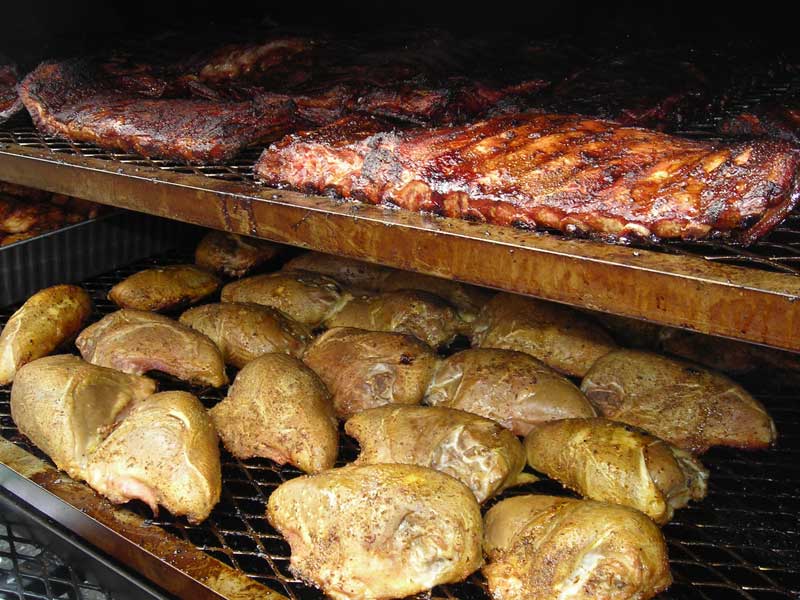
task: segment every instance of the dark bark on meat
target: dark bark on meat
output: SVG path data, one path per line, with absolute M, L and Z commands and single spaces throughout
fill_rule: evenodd
M 725 144 L 694 141 L 579 115 L 529 114 L 504 115 L 465 126 L 396 132 L 374 119 L 348 118 L 311 133 L 289 136 L 266 150 L 255 167 L 257 177 L 265 183 L 316 192 L 330 192 L 349 198 L 505 225 L 552 228 L 568 233 L 583 233 L 611 239 L 639 238 L 688 239 L 722 236 L 749 243 L 768 232 L 800 199 L 800 152 L 789 144 L 773 140 Z
M 0 123 L 4 122 L 19 112 L 22 108 L 22 104 L 17 93 L 18 73 L 16 67 L 6 61 L 0 55 Z

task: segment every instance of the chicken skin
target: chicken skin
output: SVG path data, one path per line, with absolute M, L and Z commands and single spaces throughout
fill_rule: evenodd
M 666 589 L 672 582 L 664 538 L 657 526 L 638 511 L 625 507 L 598 502 L 550 496 L 525 495 L 502 500 L 486 513 L 484 550 L 488 560 L 483 569 L 491 595 L 496 600 L 646 600 Z
M 231 277 L 241 277 L 248 272 L 278 256 L 282 249 L 280 245 L 264 240 L 213 230 L 205 235 L 197 247 L 195 253 L 195 263 L 199 266 L 214 272 L 221 273 Z
M 178 321 L 209 337 L 218 347 L 226 363 L 241 368 L 259 356 L 273 352 L 285 353 L 291 356 L 301 357 L 311 337 L 308 328 L 270 307 L 254 304 L 231 303 L 208 304 L 192 308 L 182 314 Z
M 155 382 L 145 377 L 125 374 L 115 370 L 90 364 L 73 355 L 56 355 L 38 359 L 22 367 L 16 377 L 11 392 L 11 415 L 19 430 L 51 458 L 57 467 L 76 480 L 85 480 L 88 456 L 95 450 L 118 420 L 135 405 L 157 391 Z
M 306 364 L 319 375 L 331 393 L 336 416 L 345 419 L 363 410 L 389 404 L 420 404 L 436 364 L 436 357 L 432 349 L 412 336 L 387 332 L 374 332 L 351 328 L 334 328 L 321 335 L 308 349 L 303 359 Z
M 391 270 L 387 267 L 353 259 L 317 252 L 306 252 L 288 261 L 283 267 L 283 271 L 298 270 L 318 273 L 332 278 L 351 289 L 361 291 L 374 291 L 378 282 L 384 279 Z
M 338 451 L 338 426 L 328 392 L 321 380 L 310 369 L 297 359 L 283 354 L 272 353 L 264 355 L 249 363 L 238 373 L 225 399 L 210 411 L 211 418 L 226 448 L 237 458 L 266 457 L 280 464 L 289 463 L 308 473 L 317 473 L 333 467 Z
M 600 357 L 616 349 L 616 345 L 606 331 L 587 316 L 573 309 L 563 306 L 517 295 L 501 293 L 489 300 L 472 326 L 471 340 L 474 346 L 482 348 L 495 348 L 521 351 L 531 355 L 563 374 L 582 377 Z
M 191 523 L 198 523 L 206 519 L 214 506 L 219 501 L 221 490 L 221 468 L 217 435 L 209 417 L 200 401 L 190 393 L 181 391 L 169 391 L 156 394 L 133 406 L 130 412 L 91 455 L 87 467 L 86 481 L 93 488 L 114 503 L 122 503 L 135 499 L 144 501 L 156 515 L 160 504 L 176 516 L 186 516 Z
M 528 462 L 534 469 L 559 481 L 567 487 L 590 499 L 629 506 L 643 512 L 659 524 L 668 523 L 676 509 L 686 506 L 690 500 L 700 500 L 706 496 L 708 472 L 699 461 L 690 454 L 659 439 L 629 426 L 600 418 L 586 419 L 568 419 L 543 423 L 533 429 L 524 442 Z
M 311 272 L 301 271 L 287 271 L 254 276 L 230 283 L 223 288 L 221 296 L 223 302 L 254 303 L 274 307 L 298 322 L 311 327 L 319 326 L 324 320 L 337 311 L 350 299 L 350 295 L 342 289 L 336 281 L 326 276 Z
M 188 304 L 192 304 L 216 292 L 221 285 L 220 279 L 210 272 L 192 265 L 172 265 L 152 268 L 134 274 L 114 286 L 109 293 L 109 299 L 122 308 L 156 311 L 172 310 Z
M 74 338 L 88 318 L 92 310 L 92 302 L 87 292 L 78 286 L 70 285 L 58 285 L 41 290 L 30 297 L 9 319 L 0 336 L 0 386 L 13 382 L 17 370 L 24 365 L 36 359 L 47 355 Z
M 114 368 L 126 373 L 141 374 L 155 370 L 167 373 L 179 379 L 198 385 L 221 387 L 227 383 L 224 360 L 216 345 L 206 336 L 165 316 L 150 312 L 128 309 L 123 309 L 110 314 L 85 329 L 77 338 L 76 345 L 84 359 L 93 364 Z
M 591 417 L 596 415 L 594 408 L 574 384 L 530 355 L 519 351 L 488 349 L 469 349 L 455 354 L 440 362 L 424 398 L 424 403 L 434 406 L 442 406 L 459 409 L 491 419 L 520 436 L 527 435 L 534 426 L 545 421 L 575 417 Z
M 468 486 L 480 504 L 504 489 L 531 479 L 521 474 L 525 464 L 524 450 L 517 437 L 491 420 L 455 409 L 401 405 L 390 405 L 363 411 L 352 417 L 345 424 L 346 433 L 359 442 L 361 452 L 354 464 L 400 463 L 429 467 L 452 476 Z
M 400 598 L 426 590 L 440 584 L 461 581 L 482 564 L 481 545 L 483 529 L 479 507 L 471 491 L 456 479 L 434 470 L 412 465 L 380 464 L 333 469 L 317 475 L 300 477 L 280 485 L 269 497 L 267 513 L 270 523 L 284 536 L 291 546 L 291 569 L 300 577 L 318 587 L 335 600 L 378 599 Z
M 722 445 L 750 449 L 766 448 L 774 442 L 777 435 L 774 423 L 763 406 L 741 387 L 724 375 L 703 368 L 695 364 L 641 351 L 619 350 L 599 360 L 583 380 L 581 387 L 587 397 L 603 416 L 639 427 L 679 447 L 694 453 L 702 453 L 712 446 Z
M 385 331 L 409 334 L 414 336 L 435 348 L 451 341 L 456 335 L 464 330 L 465 325 L 458 316 L 454 308 L 444 300 L 427 292 L 404 290 L 405 291 L 387 292 L 372 296 L 360 296 L 352 300 L 325 321 L 326 327 L 351 327 L 374 331 Z

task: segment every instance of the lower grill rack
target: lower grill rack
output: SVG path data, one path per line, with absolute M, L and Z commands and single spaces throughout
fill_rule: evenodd
M 776 422 L 779 434 L 779 446 L 759 453 L 716 448 L 702 458 L 711 473 L 708 499 L 676 512 L 674 520 L 663 529 L 668 542 L 674 585 L 659 599 L 762 600 L 800 597 L 800 407 L 795 389 L 767 389 L 768 381 L 745 383 L 767 407 Z M 135 502 L 125 506 L 155 526 L 293 600 L 322 598 L 321 592 L 301 582 L 289 569 L 290 547 L 270 525 L 264 515 L 269 494 L 283 482 L 301 474 L 291 466 L 279 467 L 267 459 L 238 460 L 222 451 L 223 490 L 221 500 L 207 521 L 196 526 L 162 513 L 154 520 L 146 507 Z M 116 309 L 105 297 L 110 287 L 129 275 L 154 264 L 172 264 L 191 261 L 190 254 L 178 252 L 138 262 L 82 283 L 96 301 L 96 319 Z M 489 600 L 489 596 L 481 574 L 475 574 L 461 584 L 436 587 L 428 597 L 467 600 Z M 0 436 L 33 454 L 46 459 L 17 430 L 10 416 L 8 387 L 0 388 Z M 558 483 L 546 480 L 508 491 L 504 495 L 535 492 L 561 494 L 567 493 Z M 210 408 L 225 396 L 225 390 L 190 389 Z M 338 466 L 350 461 L 358 454 L 355 442 L 343 435 Z M 175 381 L 161 381 L 162 389 L 181 388 Z M 0 312 L 0 322 L 5 322 L 15 307 Z

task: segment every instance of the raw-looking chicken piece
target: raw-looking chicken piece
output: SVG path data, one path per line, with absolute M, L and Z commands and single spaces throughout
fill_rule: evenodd
M 200 266 L 216 272 L 222 273 L 230 277 L 241 277 L 250 271 L 278 256 L 282 250 L 282 246 L 269 241 L 213 230 L 207 233 L 200 242 L 195 251 L 195 263 Z
M 391 270 L 387 267 L 349 258 L 317 252 L 307 252 L 292 259 L 284 265 L 283 270 L 298 270 L 319 273 L 330 277 L 352 289 L 366 291 L 376 289 L 377 283 L 383 279 Z
M 328 392 L 319 377 L 298 359 L 284 354 L 273 353 L 264 355 L 249 363 L 238 373 L 225 399 L 210 410 L 211 418 L 226 448 L 237 458 L 266 457 L 280 464 L 289 463 L 308 473 L 317 473 L 333 467 L 338 452 L 338 426 Z
M 434 348 L 452 341 L 464 329 L 465 324 L 458 316 L 453 306 L 441 298 L 425 291 L 405 291 L 387 292 L 372 296 L 360 296 L 353 299 L 325 321 L 327 327 L 351 327 L 374 331 L 384 331 L 411 334 Z
M 695 364 L 641 351 L 619 350 L 599 360 L 583 380 L 581 387 L 587 397 L 603 416 L 639 427 L 681 448 L 696 453 L 703 453 L 713 446 L 719 445 L 750 449 L 766 448 L 775 441 L 777 434 L 774 423 L 762 405 L 740 386 L 724 375 L 705 369 Z
M 300 358 L 312 336 L 308 328 L 271 307 L 255 304 L 233 303 L 205 304 L 191 309 L 181 315 L 179 322 L 192 328 L 207 336 L 218 346 L 226 363 L 239 368 L 262 355 L 273 352 L 283 353 Z
M 160 504 L 176 516 L 186 516 L 190 523 L 198 523 L 206 519 L 220 498 L 221 488 L 221 468 L 217 435 L 205 409 L 198 399 L 190 393 L 181 391 L 169 391 L 152 395 L 146 400 L 136 404 L 124 419 L 105 439 L 91 456 L 87 468 L 86 482 L 94 489 L 114 503 L 122 503 L 135 499 L 144 501 L 156 515 Z
M 467 322 L 473 322 L 482 308 L 495 293 L 490 290 L 462 283 L 457 281 L 411 272 L 391 269 L 383 280 L 377 283 L 376 289 L 383 291 L 418 290 L 436 295 L 446 300 L 455 307 L 461 319 Z
M 18 429 L 51 458 L 57 467 L 76 480 L 85 480 L 88 456 L 92 453 L 126 412 L 156 391 L 156 385 L 153 380 L 137 375 L 129 375 L 116 370 L 92 365 L 73 355 L 57 355 L 38 359 L 22 367 L 14 382 L 11 393 L 11 415 Z
M 425 396 L 424 403 L 434 406 L 444 406 L 469 412 L 494 420 L 517 435 L 524 436 L 538 423 L 558 419 L 596 416 L 595 410 L 582 393 L 573 383 L 538 360 L 525 353 L 508 350 L 478 348 L 465 350 L 450 356 L 439 363 Z
M 389 404 L 420 404 L 436 365 L 436 357 L 432 349 L 413 336 L 387 332 L 374 332 L 351 328 L 335 328 L 326 332 L 314 341 L 302 360 L 318 374 L 332 394 L 333 404 L 338 418 L 345 419 L 363 410 Z
M 671 585 L 666 543 L 658 527 L 640 512 L 626 507 L 598 502 L 550 496 L 526 495 L 502 500 L 486 513 L 484 550 L 488 560 L 483 569 L 491 595 L 496 600 L 648 600 Z
M 479 506 L 469 488 L 447 474 L 414 465 L 380 464 L 333 469 L 317 475 L 295 478 L 279 486 L 269 497 L 267 515 L 271 524 L 284 536 L 291 546 L 291 568 L 301 578 L 319 587 L 335 600 L 373 600 L 406 597 L 441 584 L 463 580 L 481 565 L 483 529 Z
M 220 387 L 228 383 L 223 357 L 214 342 L 204 335 L 163 315 L 132 309 L 123 309 L 110 314 L 85 329 L 77 338 L 76 345 L 84 359 L 93 364 L 114 368 L 126 373 L 143 374 L 149 371 L 161 371 L 193 384 Z
M 276 308 L 298 322 L 313 327 L 321 324 L 324 320 L 337 311 L 350 299 L 350 295 L 342 289 L 336 281 L 326 276 L 317 273 L 296 270 L 254 276 L 227 284 L 222 291 L 221 298 L 223 302 L 255 303 Z
M 526 462 L 522 446 L 516 436 L 491 420 L 455 409 L 401 405 L 391 405 L 371 409 L 358 413 L 346 422 L 345 431 L 359 442 L 361 452 L 354 464 L 400 463 L 428 467 L 455 477 L 471 489 L 480 504 L 508 487 L 533 480 L 533 476 L 523 476 L 522 471 Z
M 284 270 L 302 269 L 327 275 L 346 285 L 353 291 L 383 291 L 418 290 L 434 294 L 450 302 L 457 310 L 462 319 L 472 321 L 494 292 L 448 279 L 399 270 L 353 259 L 315 252 L 307 252 L 285 263 Z
M 41 290 L 30 297 L 8 320 L 0 335 L 0 386 L 12 382 L 19 368 L 29 362 L 49 354 L 76 336 L 92 311 L 92 302 L 87 292 L 78 286 L 70 285 L 58 285 Z
M 583 377 L 599 358 L 618 348 L 609 334 L 587 316 L 571 308 L 535 299 L 512 294 L 501 293 L 496 295 L 488 302 L 472 325 L 471 339 L 474 346 L 485 348 L 497 348 L 521 351 L 531 355 L 558 371 L 567 375 Z
M 122 308 L 157 311 L 174 309 L 188 304 L 192 304 L 216 292 L 221 285 L 220 279 L 209 271 L 192 265 L 171 265 L 148 269 L 134 274 L 112 287 L 108 295 L 109 299 Z
M 545 474 L 587 498 L 629 506 L 643 512 L 659 524 L 664 524 L 672 518 L 674 511 L 687 505 L 690 500 L 700 500 L 706 496 L 708 472 L 699 461 L 689 453 L 632 427 L 601 418 L 567 419 L 539 424 L 526 436 L 524 444 L 528 462 L 534 469 Z

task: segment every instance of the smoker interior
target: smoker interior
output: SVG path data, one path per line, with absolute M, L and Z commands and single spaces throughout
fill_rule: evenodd
M 715 448 L 702 458 L 711 473 L 708 498 L 676 513 L 674 520 L 665 529 L 675 584 L 659 598 L 750 599 L 796 598 L 800 593 L 800 549 L 797 543 L 800 527 L 800 412 L 796 397 L 800 390 L 783 387 L 776 381 L 744 382 L 765 403 L 779 430 L 779 446 L 759 453 Z M 269 524 L 264 514 L 268 496 L 279 484 L 302 473 L 290 466 L 279 467 L 267 459 L 237 460 L 223 450 L 223 497 L 207 521 L 196 526 L 162 513 L 153 521 L 167 532 L 188 541 L 205 552 L 292 599 L 321 598 L 320 592 L 300 582 L 289 570 L 289 546 Z M 96 302 L 95 320 L 117 308 L 105 298 L 111 286 L 133 273 L 150 266 L 191 262 L 189 251 L 177 251 L 129 265 L 82 283 Z M 477 573 L 461 584 L 437 587 L 431 594 L 435 598 L 470 600 L 489 599 L 482 577 Z M 45 457 L 17 431 L 10 416 L 8 387 L 0 388 L 0 435 L 34 454 Z M 546 480 L 505 492 L 504 496 L 531 492 L 568 494 L 558 483 Z M 224 397 L 226 390 L 191 389 L 209 408 Z M 355 442 L 343 435 L 338 466 L 352 460 L 358 452 Z M 151 516 L 145 506 L 134 503 L 127 505 L 147 518 Z M 161 379 L 162 389 L 181 388 L 174 380 Z M 0 312 L 0 321 L 5 322 L 16 307 L 9 307 Z

